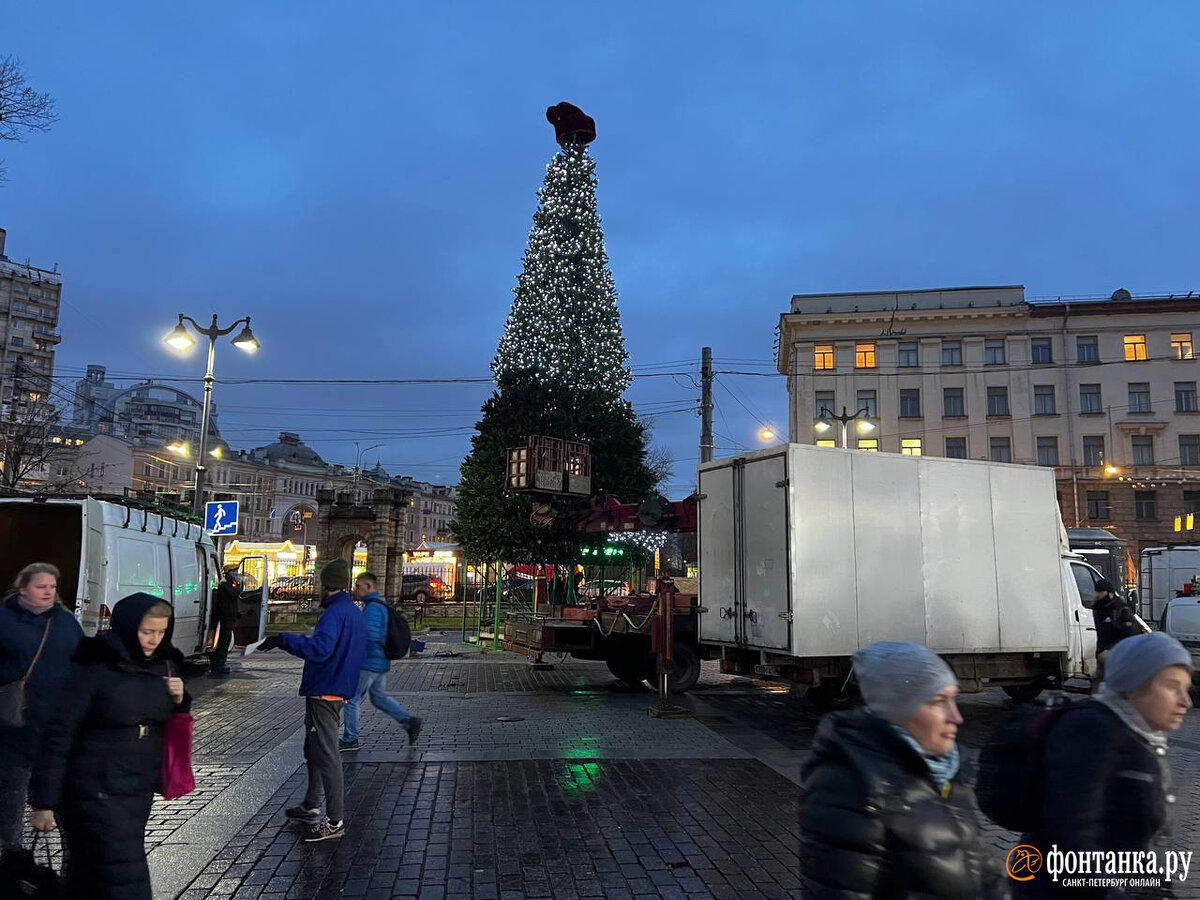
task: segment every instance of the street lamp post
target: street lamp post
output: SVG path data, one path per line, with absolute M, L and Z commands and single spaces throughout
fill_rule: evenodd
M 243 317 L 224 329 L 218 325 L 218 316 L 214 313 L 210 326 L 206 328 L 189 316 L 179 314 L 177 326 L 163 339 L 165 343 L 177 350 L 184 351 L 191 349 L 196 342 L 183 323 L 189 322 L 195 332 L 209 340 L 206 372 L 204 380 L 204 395 L 199 446 L 195 459 L 194 512 L 200 516 L 204 509 L 204 490 L 207 472 L 208 436 L 211 420 L 212 394 L 214 379 L 215 350 L 217 339 L 230 334 L 242 324 L 242 330 L 232 341 L 233 345 L 248 353 L 256 352 L 261 347 L 250 328 L 250 317 Z
M 359 442 L 355 442 L 356 452 L 356 458 L 354 480 L 354 493 L 355 503 L 359 503 L 359 484 L 361 472 L 361 461 L 364 454 L 384 446 L 381 442 L 361 450 L 359 448 Z
M 828 431 L 834 420 L 840 424 L 840 446 L 843 448 L 847 447 L 848 439 L 848 423 L 857 420 L 856 430 L 860 433 L 869 433 L 875 429 L 875 424 L 868 419 L 870 411 L 869 407 L 863 407 L 854 414 L 847 414 L 847 407 L 843 406 L 842 413 L 838 415 L 832 414 L 828 408 L 822 407 L 817 420 L 814 424 L 814 428 L 819 434 Z

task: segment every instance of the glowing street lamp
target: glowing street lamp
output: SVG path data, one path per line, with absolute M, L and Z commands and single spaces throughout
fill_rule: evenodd
M 777 436 L 776 432 L 770 427 L 763 427 L 758 434 L 759 438 L 762 442 L 767 443 L 774 441 Z
M 213 314 L 210 326 L 205 327 L 189 316 L 179 314 L 177 324 L 164 338 L 164 343 L 176 350 L 183 352 L 190 350 L 197 342 L 185 326 L 186 321 L 198 335 L 209 338 L 206 374 L 204 380 L 205 388 L 199 446 L 195 459 L 195 494 L 193 506 L 195 514 L 200 515 L 204 508 L 204 488 L 207 472 L 205 463 L 208 456 L 220 456 L 219 449 L 211 454 L 208 450 L 208 434 L 211 422 L 213 375 L 216 342 L 218 338 L 232 334 L 240 325 L 243 329 L 231 342 L 243 352 L 255 353 L 261 345 L 250 329 L 251 317 L 240 318 L 228 327 L 222 328 L 218 325 L 218 316 Z M 185 457 L 190 451 L 186 444 L 177 443 L 171 452 Z
M 847 414 L 847 408 L 843 406 L 842 413 L 838 415 L 831 413 L 828 408 L 822 407 L 819 412 L 819 417 L 814 423 L 814 431 L 819 434 L 823 434 L 829 431 L 833 426 L 833 422 L 840 423 L 840 447 L 847 448 L 848 436 L 848 423 L 855 422 L 855 429 L 858 434 L 868 434 L 875 430 L 875 424 L 868 418 L 870 411 L 868 407 L 861 408 L 853 415 Z

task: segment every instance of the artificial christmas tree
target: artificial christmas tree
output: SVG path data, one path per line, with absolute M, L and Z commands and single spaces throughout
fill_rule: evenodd
M 630 503 L 642 500 L 653 492 L 654 477 L 646 465 L 646 435 L 624 395 L 632 379 L 597 207 L 595 165 L 586 145 L 595 137 L 595 123 L 571 104 L 559 104 L 546 112 L 561 146 L 547 169 L 511 311 L 492 368 L 498 388 L 484 406 L 470 454 L 463 464 L 454 532 L 469 558 L 513 562 L 564 562 L 573 560 L 581 542 L 570 526 L 571 512 L 582 501 L 556 500 L 558 516 L 550 525 L 531 523 L 532 499 L 504 491 L 507 450 L 524 444 L 530 435 L 538 434 L 590 444 L 593 494 L 611 493 Z

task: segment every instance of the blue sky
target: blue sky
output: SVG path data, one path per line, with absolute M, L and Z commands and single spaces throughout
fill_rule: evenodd
M 600 206 L 634 371 L 696 372 L 701 345 L 713 345 L 719 370 L 770 372 L 775 325 L 793 293 L 1023 283 L 1029 296 L 1199 290 L 1200 176 L 1195 161 L 1200 57 L 1194 52 L 1200 9 L 1194 3 L 628 3 L 591 4 L 212 2 L 199 6 L 135 2 L 109 4 L 47 2 L 7 5 L 0 51 L 21 56 L 31 84 L 55 95 L 61 120 L 52 132 L 1 149 L 10 176 L 0 198 L 10 257 L 60 267 L 65 280 L 59 373 L 73 378 L 90 362 L 123 374 L 199 376 L 203 360 L 173 358 L 159 341 L 177 314 L 252 316 L 264 350 L 252 360 L 222 345 L 218 378 L 439 378 L 486 376 L 507 314 L 541 179 L 555 146 L 544 108 L 566 98 L 596 117 Z M 218 385 L 222 432 L 236 448 L 264 444 L 282 429 L 297 430 L 329 460 L 353 463 L 355 439 L 394 472 L 452 482 L 487 388 L 481 385 L 328 387 L 317 385 Z M 637 380 L 630 396 L 641 410 L 658 413 L 653 437 L 677 458 L 670 494 L 686 494 L 698 451 L 693 374 Z M 760 422 L 784 423 L 787 393 L 781 377 L 721 375 L 716 392 L 719 453 L 755 445 Z

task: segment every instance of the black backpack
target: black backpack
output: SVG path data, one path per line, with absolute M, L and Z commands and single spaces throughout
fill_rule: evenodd
M 1072 705 L 1062 694 L 1054 693 L 1041 704 L 1021 704 L 999 727 L 981 751 L 976 791 L 978 806 L 990 820 L 1008 830 L 1019 832 L 1034 832 L 1039 828 L 1042 793 L 1042 775 L 1046 745 L 1049 733 Z
M 408 653 L 411 641 L 411 631 L 406 619 L 397 609 L 380 600 L 373 599 L 368 602 L 379 603 L 387 612 L 387 629 L 384 644 L 384 655 L 389 660 L 396 660 L 405 658 Z

